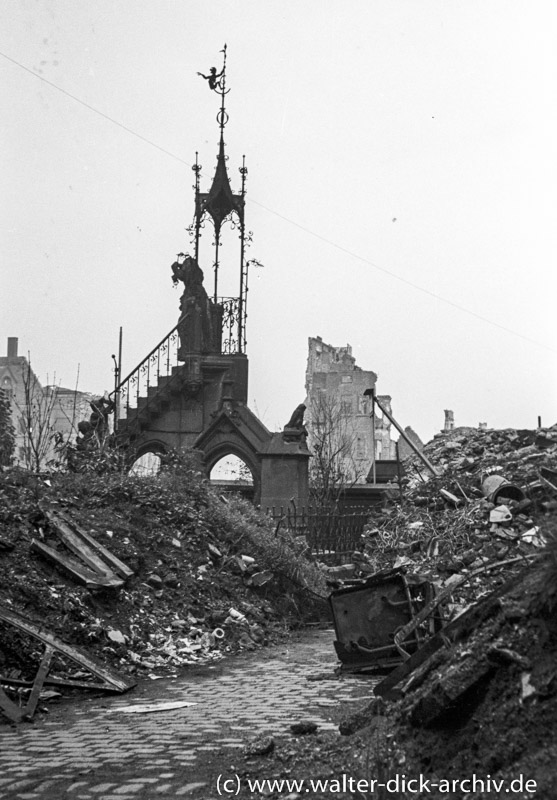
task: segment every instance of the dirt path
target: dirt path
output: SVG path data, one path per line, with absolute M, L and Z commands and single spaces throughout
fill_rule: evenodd
M 21 724 L 17 730 L 4 725 L 0 729 L 0 797 L 22 800 L 144 800 L 163 797 L 211 800 L 223 795 L 223 780 L 243 773 L 245 744 L 257 736 L 271 735 L 277 743 L 291 739 L 290 724 L 299 721 L 315 721 L 320 732 L 336 731 L 339 718 L 371 695 L 371 682 L 345 677 L 336 680 L 332 674 L 337 663 L 332 643 L 334 632 L 311 630 L 284 644 L 227 659 L 224 663 L 193 669 L 176 678 L 144 682 L 129 694 L 116 697 L 80 697 L 49 708 L 49 714 L 38 714 L 33 724 Z M 170 710 L 142 713 L 125 713 L 125 707 L 183 701 L 193 705 Z M 326 673 L 332 677 L 327 680 L 307 680 Z M 227 783 L 231 796 L 238 784 Z M 261 796 L 246 794 L 244 786 L 240 792 L 242 797 Z M 264 778 L 264 761 L 257 770 Z

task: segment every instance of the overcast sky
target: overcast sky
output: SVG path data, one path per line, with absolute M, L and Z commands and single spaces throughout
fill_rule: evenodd
M 216 165 L 218 98 L 196 74 L 221 65 L 223 43 L 228 45 L 228 123 L 225 137 L 233 189 L 238 190 L 242 154 L 247 160 L 247 226 L 255 235 L 248 255 L 264 264 L 250 273 L 247 334 L 250 369 L 249 405 L 271 429 L 281 429 L 303 397 L 308 337 L 319 335 L 332 345 L 351 344 L 359 366 L 377 372 L 379 393 L 391 395 L 394 416 L 426 440 L 443 427 L 444 409 L 453 409 L 457 425 L 531 428 L 556 423 L 557 112 L 555 103 L 557 15 L 554 0 L 222 0 L 217 3 L 172 0 L 0 0 L 2 174 L 0 344 L 15 335 L 42 380 L 74 386 L 79 363 L 79 389 L 98 393 L 113 387 L 112 354 L 117 352 L 119 326 L 124 330 L 123 369 L 127 374 L 178 321 L 180 290 L 172 288 L 170 265 L 189 244 L 185 229 L 193 219 L 192 164 L 198 151 L 207 190 Z M 210 263 L 201 263 L 210 290 Z M 237 252 L 232 253 L 230 269 L 236 274 Z

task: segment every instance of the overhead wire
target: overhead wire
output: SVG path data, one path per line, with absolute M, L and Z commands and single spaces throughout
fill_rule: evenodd
M 530 343 L 556 353 L 557 349 L 488 318 L 444 296 L 430 290 L 382 266 L 311 229 L 306 227 L 249 196 L 248 201 L 305 233 L 334 248 L 348 256 L 367 265 L 388 276 L 428 296 L 446 304 L 483 322 Z M 0 56 L 74 101 L 118 127 L 131 135 L 184 165 L 191 168 L 192 164 L 179 156 L 136 131 L 49 80 L 0 50 Z

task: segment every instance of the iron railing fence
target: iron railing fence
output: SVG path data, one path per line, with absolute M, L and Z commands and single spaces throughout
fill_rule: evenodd
M 129 374 L 121 381 L 111 394 L 117 405 L 117 420 L 125 420 L 130 416 L 130 412 L 139 407 L 141 398 L 145 400 L 147 405 L 155 399 L 168 383 L 175 369 L 185 360 L 179 360 L 178 356 L 181 343 L 178 323 Z M 240 309 L 239 298 L 223 297 L 217 301 L 222 310 L 222 331 L 221 354 L 228 355 L 241 352 L 240 343 L 237 332 Z
M 358 510 L 340 512 L 334 509 L 325 509 L 308 507 L 299 509 L 278 507 L 270 507 L 266 511 L 279 528 L 283 527 L 295 535 L 304 536 L 313 556 L 330 564 L 338 564 L 346 562 L 354 551 L 360 549 L 361 537 L 370 515 L 368 511 Z
M 161 378 L 171 378 L 172 370 L 179 365 L 178 354 L 180 343 L 177 324 L 153 349 L 119 384 L 111 395 L 117 403 L 118 410 L 117 415 L 119 420 L 125 419 L 130 416 L 130 411 L 138 408 L 140 398 L 151 399 L 160 387 Z

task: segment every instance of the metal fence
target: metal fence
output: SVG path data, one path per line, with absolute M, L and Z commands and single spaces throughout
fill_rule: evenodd
M 279 528 L 283 527 L 296 535 L 305 537 L 313 555 L 317 558 L 331 564 L 338 564 L 346 562 L 350 557 L 353 551 L 360 549 L 361 543 L 360 538 L 365 526 L 369 519 L 369 512 L 360 510 L 352 512 L 346 509 L 341 512 L 336 510 L 318 509 L 310 507 L 301 509 L 272 507 L 266 510 Z

